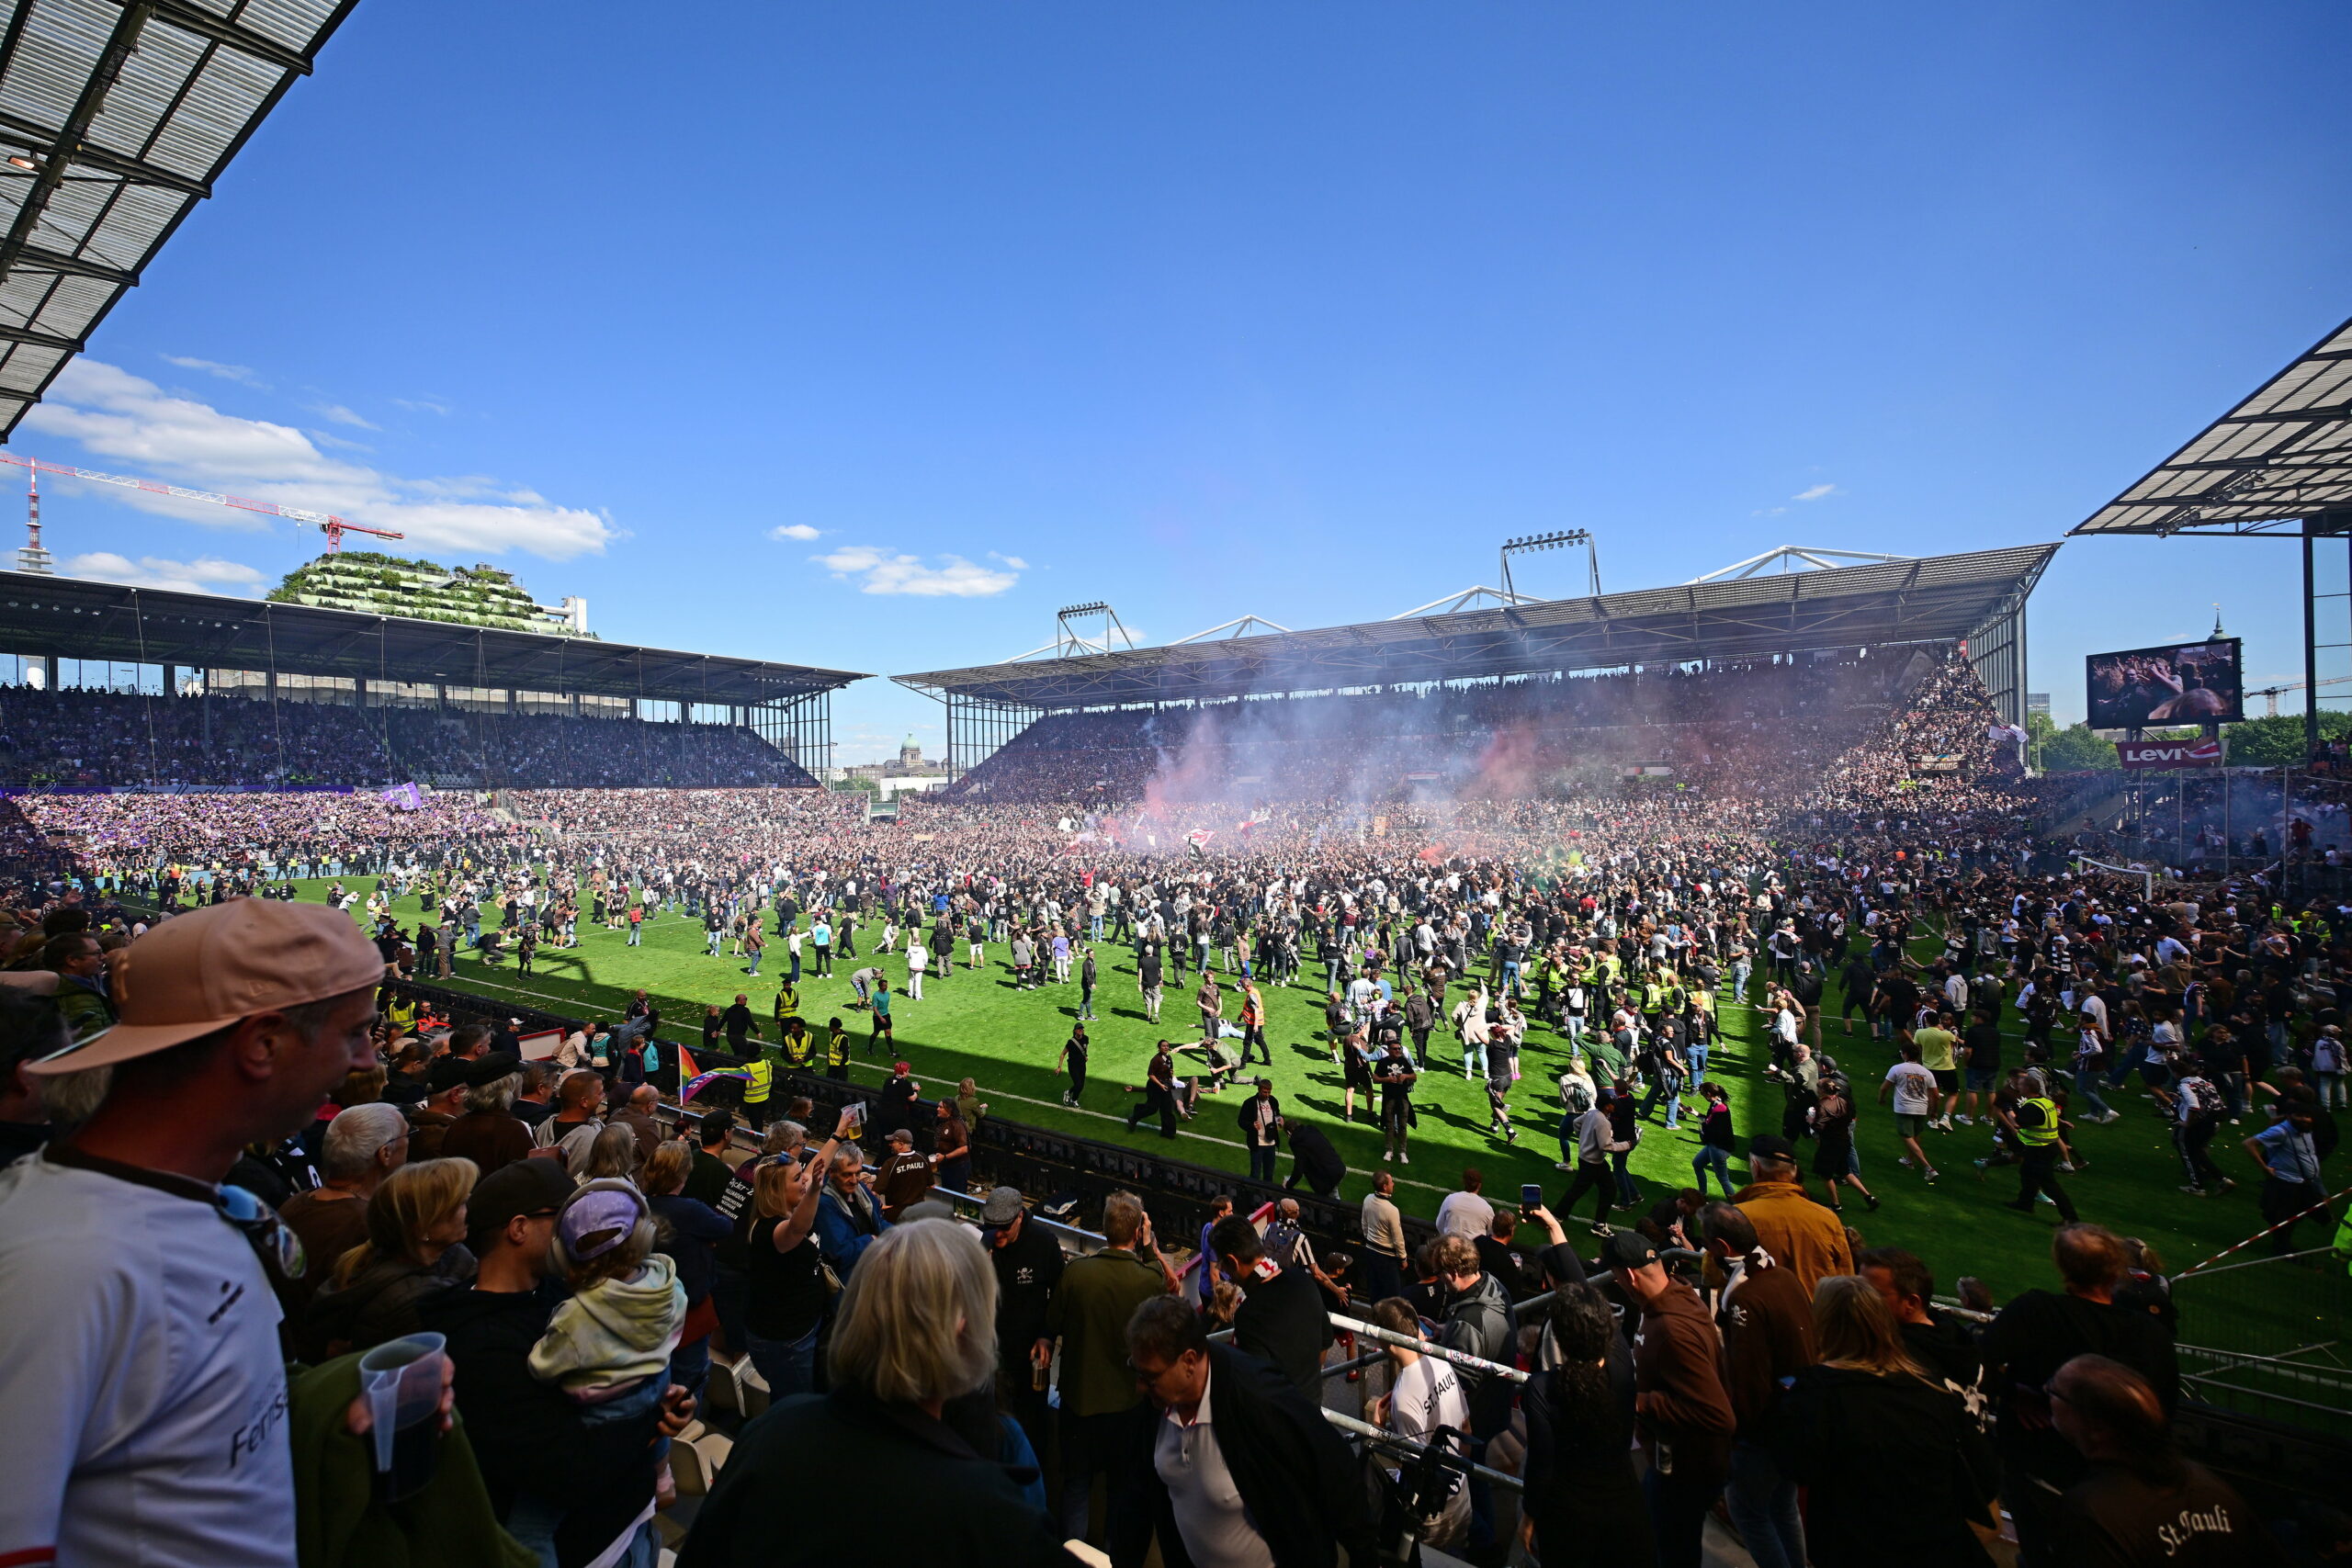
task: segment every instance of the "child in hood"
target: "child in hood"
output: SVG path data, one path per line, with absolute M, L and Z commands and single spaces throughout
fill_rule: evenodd
M 680 1338 L 687 1310 L 686 1292 L 669 1257 L 653 1253 L 657 1226 L 644 1197 L 627 1180 L 603 1179 L 585 1183 L 567 1201 L 558 1218 L 555 1243 L 572 1296 L 557 1308 L 529 1358 L 530 1371 L 541 1381 L 556 1382 L 580 1407 L 584 1422 L 600 1424 L 641 1418 L 658 1406 L 669 1384 L 668 1365 Z M 657 1487 L 669 1480 L 665 1442 L 656 1450 Z

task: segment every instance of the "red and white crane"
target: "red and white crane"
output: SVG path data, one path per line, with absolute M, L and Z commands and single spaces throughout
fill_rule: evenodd
M 343 535 L 348 531 L 385 539 L 403 539 L 404 534 L 354 524 L 336 516 L 242 497 L 165 484 L 158 481 L 41 461 L 27 457 L 0 453 L 0 464 L 17 466 L 28 470 L 30 550 L 41 550 L 38 475 L 42 472 L 118 486 L 149 493 L 220 505 L 256 513 L 282 517 L 300 524 L 319 527 L 327 536 L 330 553 L 339 553 Z

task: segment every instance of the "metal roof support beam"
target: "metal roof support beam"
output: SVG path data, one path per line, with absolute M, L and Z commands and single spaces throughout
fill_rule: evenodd
M 135 8 L 149 10 L 170 25 L 289 72 L 304 75 L 311 74 L 314 66 L 308 57 L 233 21 L 179 0 L 146 0 Z
M 0 257 L 0 276 L 10 271 L 45 272 L 112 283 L 124 287 L 136 287 L 141 281 L 138 272 L 71 256 L 27 243 L 18 246 L 12 255 Z
M 141 0 L 125 7 L 99 57 L 51 146 L 51 155 L 42 162 L 6 237 L 0 239 L 0 278 L 31 254 L 30 239 L 58 186 L 62 183 L 70 161 L 63 154 L 83 140 L 100 113 L 123 65 L 134 50 L 153 6 L 151 0 Z
M 80 340 L 69 339 L 0 323 L 0 341 L 53 349 L 68 353 L 80 353 L 86 345 Z
M 202 199 L 214 194 L 209 184 L 164 168 L 145 160 L 84 143 L 67 146 L 62 143 L 61 130 L 18 116 L 0 111 L 0 144 L 14 140 L 45 158 L 62 157 L 76 165 L 137 183 L 170 188 Z

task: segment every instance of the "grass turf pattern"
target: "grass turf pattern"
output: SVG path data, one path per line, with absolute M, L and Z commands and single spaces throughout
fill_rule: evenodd
M 1175 1144 L 1162 1144 L 1153 1119 L 1129 1135 L 1123 1125 L 1158 1038 L 1195 1039 L 1194 976 L 1166 985 L 1161 1027 L 1146 1021 L 1130 946 L 1101 943 L 1089 1084 L 1078 1110 L 1059 1103 L 1068 1081 L 1052 1069 L 1080 1008 L 1077 983 L 1015 989 L 1004 945 L 988 943 L 981 970 L 966 969 L 961 939 L 952 976 L 928 975 L 922 1002 L 904 996 L 904 955 L 837 960 L 831 979 L 802 973 L 802 1016 L 815 1031 L 837 1014 L 851 1031 L 854 1081 L 878 1083 L 894 1055 L 910 1062 L 929 1096 L 950 1093 L 962 1077 L 974 1077 L 993 1115 L 1244 1173 L 1248 1164 L 1236 1121 L 1246 1086 L 1204 1095 Z M 1442 1027 L 1430 1037 L 1431 1066 L 1415 1089 L 1419 1119 L 1408 1165 L 1384 1167 L 1376 1109 L 1358 1099 L 1353 1127 L 1340 1123 L 1342 1077 L 1324 1042 L 1319 964 L 1308 964 L 1299 986 L 1262 986 L 1274 1066 L 1250 1069 L 1272 1077 L 1287 1116 L 1322 1124 L 1351 1171 L 1340 1196 L 1360 1200 L 1376 1168 L 1396 1172 L 1400 1207 L 1429 1217 L 1466 1165 L 1478 1167 L 1498 1206 L 1514 1201 L 1521 1183 L 1538 1183 L 1555 1207 L 1569 1178 L 1559 1169 L 1557 1079 L 1569 1056 L 1565 1036 L 1539 1022 L 1520 1053 L 1522 1078 L 1510 1095 L 1517 1147 L 1489 1134 L 1485 1084 L 1463 1077 L 1461 1044 Z M 2057 1212 L 2044 1203 L 2030 1216 L 2001 1207 L 2018 1195 L 2015 1167 L 1994 1168 L 1982 1181 L 1972 1161 L 1992 1146 L 1983 1124 L 1922 1137 L 1941 1175 L 1935 1186 L 1901 1167 L 1892 1112 L 1875 1100 L 1893 1045 L 1842 1034 L 1833 977 L 1823 1043 L 1856 1085 L 1862 1177 L 1883 1207 L 1870 1214 L 1851 1190 L 1840 1190 L 1848 1222 L 1871 1244 L 1905 1247 L 1927 1260 L 1944 1292 L 1963 1273 L 1983 1277 L 1998 1299 L 2056 1281 L 2047 1254 Z M 664 1037 L 695 1049 L 704 1008 L 744 993 L 772 1047 L 774 997 L 790 959 L 773 938 L 756 978 L 742 957 L 709 957 L 702 921 L 671 911 L 645 923 L 641 946 L 583 920 L 577 949 L 540 948 L 532 975 L 517 975 L 511 950 L 495 967 L 461 955 L 448 983 L 492 999 L 616 1021 L 632 990 L 643 987 L 662 1010 Z M 2146 1239 L 2176 1272 L 2258 1231 L 2258 1171 L 2235 1143 L 2260 1124 L 2222 1128 L 2212 1151 L 2241 1185 L 2225 1198 L 2185 1195 L 2168 1130 L 2134 1086 L 2108 1095 L 2124 1119 L 2105 1126 L 2078 1122 L 2071 1141 L 2088 1168 L 2062 1179 L 2084 1218 Z M 1782 1094 L 1760 1071 L 1770 1061 L 1761 1015 L 1725 998 L 1707 1077 L 1727 1087 L 1738 1137 L 1781 1130 Z M 1660 1196 L 1692 1183 L 1701 1098 L 1690 1092 L 1679 1130 L 1648 1119 L 1630 1163 L 1645 1210 Z M 868 1021 L 846 976 L 870 964 L 890 976 L 896 1042 L 867 1050 Z M 1562 1222 L 1586 1252 L 1590 1194 Z M 323 902 L 327 881 L 298 882 L 299 897 Z M 404 927 L 420 913 L 413 897 L 393 907 Z M 2306 1224 L 2298 1245 L 2324 1244 L 2324 1231 Z M 1238 998 L 1227 985 L 1226 1017 L 1238 1015 Z M 2014 1035 L 2004 1055 L 2014 1065 L 2023 1050 Z M 874 941 L 879 921 L 862 924 L 859 936 Z M 1745 1181 L 1745 1160 L 1734 1158 L 1734 1181 Z

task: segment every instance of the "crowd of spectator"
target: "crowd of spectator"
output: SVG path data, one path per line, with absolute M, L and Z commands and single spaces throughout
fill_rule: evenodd
M 815 788 L 816 780 L 789 757 L 743 726 L 397 706 L 372 707 L 240 695 L 158 695 L 0 686 L 0 788 L 379 786 L 413 779 L 448 777 L 484 786 Z

